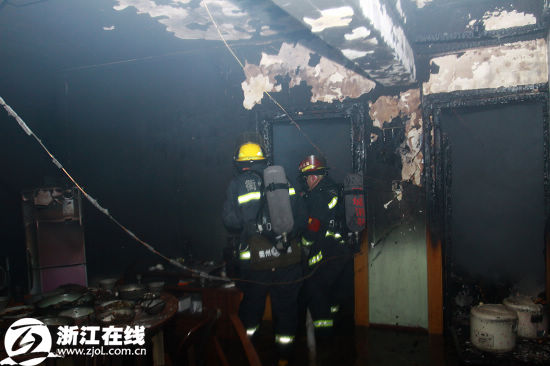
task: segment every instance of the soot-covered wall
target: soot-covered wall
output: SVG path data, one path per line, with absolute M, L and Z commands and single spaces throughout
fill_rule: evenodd
M 241 86 L 242 72 L 224 48 L 201 49 L 201 43 L 186 45 L 192 51 L 182 56 L 149 62 L 82 71 L 67 76 L 68 91 L 65 96 L 68 111 L 66 117 L 70 136 L 69 147 L 74 174 L 87 183 L 87 188 L 122 222 L 141 237 L 169 256 L 208 259 L 219 259 L 226 239 L 220 215 L 224 194 L 224 188 L 232 174 L 232 152 L 235 139 L 242 131 L 254 128 L 254 114 L 243 111 Z M 90 265 L 103 263 L 105 250 L 138 264 L 156 259 L 94 211 L 88 213 L 88 240 Z
M 221 221 L 221 209 L 225 195 L 225 189 L 233 173 L 232 158 L 235 140 L 243 131 L 254 130 L 259 119 L 280 114 L 280 110 L 266 99 L 252 111 L 243 108 L 243 92 L 241 84 L 246 78 L 242 70 L 220 41 L 172 41 L 183 51 L 165 56 L 107 64 L 89 65 L 29 78 L 27 70 L 35 66 L 33 62 L 14 67 L 18 73 L 2 76 L 18 89 L 3 95 L 91 196 L 134 233 L 168 256 L 220 260 L 226 240 L 226 232 Z M 71 185 L 34 141 L 26 136 L 13 119 L 3 113 L 1 117 L 7 133 L 3 134 L 2 154 L 12 159 L 2 159 L 4 193 L 8 204 L 2 215 L 11 219 L 3 220 L 2 231 L 8 234 L 9 246 L 18 262 L 17 279 L 24 285 L 23 227 L 20 218 L 19 191 L 44 185 Z M 140 245 L 84 199 L 84 219 L 89 278 L 119 274 L 163 262 Z M 287 80 L 281 79 L 282 91 L 274 94 L 283 105 L 295 109 L 310 107 L 311 89 L 303 83 L 289 89 Z M 240 57 L 250 63 L 258 63 L 264 50 L 280 48 L 281 40 L 271 44 L 236 46 Z M 17 221 L 15 228 L 6 226 L 10 221 Z M 166 37 L 173 37 L 162 29 L 157 30 Z M 154 33 L 155 37 L 165 41 L 161 35 Z M 343 136 L 350 136 L 348 127 Z
M 241 83 L 245 78 L 242 70 L 219 41 L 180 41 L 180 47 L 186 51 L 171 56 L 70 70 L 66 72 L 37 75 L 27 72 L 35 63 L 21 64 L 12 76 L 3 74 L 6 84 L 18 86 L 3 95 L 85 189 L 90 194 L 115 217 L 137 235 L 168 256 L 205 259 L 220 259 L 227 235 L 221 221 L 221 209 L 227 185 L 233 173 L 232 158 L 236 137 L 245 130 L 255 130 L 257 112 L 244 110 Z M 44 185 L 68 185 L 68 182 L 34 141 L 25 135 L 14 120 L 2 112 L 2 197 L 5 204 L 2 214 L 2 236 L 11 257 L 19 263 L 15 270 L 19 283 L 25 284 L 24 244 L 19 191 Z M 122 273 L 137 267 L 141 268 L 163 261 L 139 245 L 91 205 L 85 201 L 84 217 L 89 277 Z M 296 87 L 277 98 L 287 105 L 308 105 L 310 96 L 308 87 Z M 258 62 L 264 47 L 252 46 L 236 48 L 239 55 L 250 62 Z M 272 103 L 265 103 L 260 107 L 266 114 L 280 113 Z

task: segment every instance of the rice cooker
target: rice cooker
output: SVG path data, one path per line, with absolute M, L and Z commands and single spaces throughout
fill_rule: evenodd
M 545 336 L 548 328 L 548 317 L 542 304 L 535 304 L 533 300 L 528 296 L 516 295 L 504 299 L 503 304 L 509 309 L 516 312 L 518 316 L 518 336 L 528 338 L 536 338 Z
M 480 304 L 471 308 L 470 316 L 470 338 L 473 345 L 480 350 L 498 353 L 511 351 L 516 346 L 516 337 L 518 318 L 516 312 L 510 310 L 501 304 Z

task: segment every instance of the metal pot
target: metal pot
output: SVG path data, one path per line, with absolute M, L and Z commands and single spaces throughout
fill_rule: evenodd
M 136 284 L 126 284 L 128 285 L 123 285 L 118 288 L 119 295 L 120 299 L 129 300 L 138 300 L 142 298 L 145 293 L 145 290 L 143 286 Z
M 545 336 L 548 328 L 548 317 L 542 304 L 535 304 L 531 298 L 527 296 L 518 295 L 516 296 L 512 296 L 504 299 L 503 304 L 509 309 L 517 313 L 518 319 L 518 336 L 528 338 L 537 338 Z
M 73 292 L 74 293 L 64 293 L 47 297 L 39 301 L 35 306 L 39 309 L 43 309 L 51 307 L 56 308 L 60 308 L 67 307 L 75 303 L 78 299 L 82 297 L 82 294 Z
M 154 293 L 159 294 L 163 291 L 165 283 L 163 281 L 160 281 L 156 282 L 151 282 L 147 284 L 147 286 L 150 292 Z
M 119 279 L 113 278 L 107 278 L 99 281 L 99 287 L 105 290 L 110 291 L 114 290 L 116 284 L 118 280 Z
M 16 320 L 30 316 L 34 313 L 35 309 L 33 306 L 22 305 L 18 306 L 10 307 L 6 308 L 0 312 L 0 318 L 7 320 Z
M 113 309 L 105 311 L 96 315 L 96 318 L 99 323 L 104 326 L 115 325 L 128 324 L 134 319 L 135 313 L 134 309 L 130 308 L 120 308 L 118 309 Z
M 110 310 L 112 310 L 124 308 L 129 308 L 133 309 L 135 305 L 136 304 L 132 301 L 118 300 L 109 300 L 111 301 L 107 301 L 101 302 L 96 304 L 95 309 L 96 313 L 101 313 Z
M 508 309 L 503 304 L 482 304 L 472 307 L 470 315 L 470 338 L 473 345 L 480 350 L 499 353 L 511 351 L 516 346 L 516 335 L 518 318 L 516 313 Z
M 89 307 L 77 307 L 66 310 L 59 313 L 58 316 L 63 317 L 68 317 L 73 319 L 76 325 L 80 326 L 81 325 L 86 325 L 92 322 L 94 313 L 93 309 Z
M 67 325 L 72 325 L 73 323 L 73 319 L 69 317 L 64 317 L 58 316 L 56 317 L 39 317 L 38 319 L 46 325 L 49 326 L 55 326 L 55 327 Z

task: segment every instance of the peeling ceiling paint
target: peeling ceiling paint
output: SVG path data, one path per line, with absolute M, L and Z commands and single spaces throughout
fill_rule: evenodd
M 263 25 L 261 28 L 260 35 L 263 36 L 271 36 L 277 34 L 277 32 L 273 30 L 268 26 L 267 25 Z
M 402 181 L 409 181 L 413 184 L 420 186 L 423 167 L 423 159 L 422 146 L 423 128 L 420 98 L 420 89 L 411 89 L 400 94 L 399 97 L 395 96 L 381 96 L 373 103 L 369 103 L 369 114 L 373 122 L 373 126 L 383 130 L 385 123 L 391 123 L 395 118 L 399 117 L 404 121 L 405 135 L 405 139 L 398 149 L 402 163 Z M 378 139 L 371 136 L 371 142 L 375 142 Z
M 373 81 L 360 75 L 325 57 L 321 57 L 317 65 L 313 67 L 309 65 L 310 58 L 313 51 L 300 44 L 283 43 L 277 55 L 263 53 L 259 65 L 246 63 L 244 71 L 247 79 L 241 83 L 244 94 L 243 107 L 251 110 L 255 104 L 261 104 L 264 92 L 281 91 L 281 86 L 276 80 L 277 76 L 290 76 L 289 88 L 297 86 L 303 81 L 312 88 L 311 103 L 319 101 L 330 103 L 337 100 L 342 101 L 347 97 L 352 98 L 357 98 L 366 93 L 370 92 L 376 86 Z
M 311 28 L 311 32 L 321 32 L 328 28 L 336 27 L 340 27 L 349 25 L 352 20 L 354 13 L 354 9 L 348 6 L 343 7 L 326 9 L 319 12 L 321 13 L 320 18 L 314 19 L 307 17 L 303 18 L 304 23 L 308 24 Z
M 382 129 L 385 123 L 389 123 L 395 118 L 399 116 L 400 112 L 398 105 L 398 101 L 397 97 L 387 96 L 381 96 L 373 103 L 369 103 L 369 114 L 373 122 L 373 126 Z
M 434 0 L 412 0 L 410 1 L 415 2 L 418 8 L 422 8 L 426 5 L 432 2 Z
M 501 46 L 474 49 L 458 54 L 453 54 L 435 58 L 430 61 L 439 67 L 438 73 L 430 74 L 429 81 L 423 84 L 423 93 L 427 94 L 487 88 L 510 87 L 521 85 L 544 83 L 548 82 L 547 42 L 543 39 L 533 40 L 505 44 Z
M 343 49 L 342 52 L 344 56 L 351 60 L 352 60 L 363 57 L 370 53 L 372 53 L 375 51 L 364 51 L 349 49 Z
M 356 40 L 358 39 L 367 38 L 370 34 L 371 32 L 366 27 L 362 26 L 360 27 L 354 28 L 351 33 L 344 34 L 344 38 L 348 41 Z
M 253 67 L 254 65 L 247 64 L 245 67 L 245 72 L 248 76 L 246 81 L 241 84 L 244 94 L 243 106 L 247 109 L 251 109 L 255 104 L 260 102 L 263 97 L 264 91 L 273 91 L 277 92 L 281 91 L 281 85 L 276 85 L 270 80 L 269 76 L 261 74 L 261 69 Z
M 532 14 L 526 14 L 522 12 L 518 12 L 514 10 L 510 12 L 504 10 L 487 11 L 482 18 L 483 23 L 485 27 L 485 30 L 489 31 L 523 26 L 534 24 L 536 24 L 536 17 Z M 472 28 L 474 24 L 477 20 L 473 20 L 469 22 L 468 28 Z
M 284 0 L 270 0 L 305 26 L 312 29 L 319 38 L 341 53 L 378 83 L 386 86 L 409 85 L 416 82 L 416 71 L 414 54 L 403 28 L 406 12 L 411 6 L 403 0 L 340 0 L 336 1 L 320 0 L 294 1 Z
M 168 32 L 172 32 L 177 37 L 183 39 L 196 39 L 219 40 L 219 36 L 203 6 L 193 5 L 190 0 L 174 0 L 170 1 L 152 0 L 115 0 L 116 4 L 113 8 L 119 12 L 129 8 L 135 8 L 138 14 L 146 14 L 165 26 Z M 219 25 L 224 36 L 228 40 L 250 39 L 257 30 L 252 24 L 250 15 L 230 0 L 209 0 L 208 5 L 215 19 L 220 21 Z

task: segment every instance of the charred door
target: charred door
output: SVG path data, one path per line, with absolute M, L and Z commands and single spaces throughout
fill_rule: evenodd
M 441 114 L 442 147 L 445 193 L 445 264 L 446 304 L 448 310 L 455 310 L 469 303 L 474 304 L 478 301 L 491 302 L 500 302 L 513 291 L 535 296 L 544 290 L 545 271 L 544 250 L 544 224 L 545 210 L 544 191 L 545 157 L 543 115 L 544 103 L 528 103 L 499 105 L 488 107 L 445 109 Z

